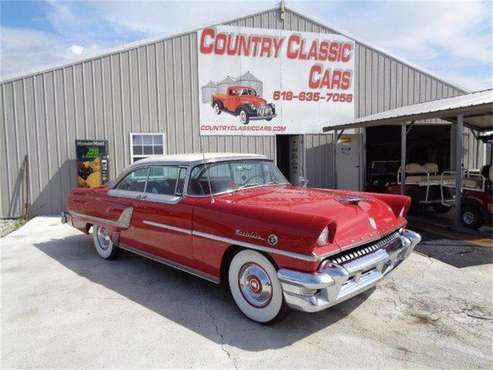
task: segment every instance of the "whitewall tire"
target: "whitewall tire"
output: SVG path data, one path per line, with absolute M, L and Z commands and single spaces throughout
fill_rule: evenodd
M 101 226 L 93 225 L 92 230 L 94 244 L 97 252 L 101 258 L 109 260 L 114 259 L 120 255 L 121 249 L 113 245 L 109 231 L 105 227 Z
M 272 264 L 265 256 L 258 252 L 250 250 L 243 250 L 235 255 L 231 261 L 228 272 L 228 277 L 229 287 L 233 298 L 238 307 L 246 317 L 254 321 L 261 323 L 267 323 L 280 317 L 285 310 L 282 290 L 281 285 L 278 279 L 276 269 Z

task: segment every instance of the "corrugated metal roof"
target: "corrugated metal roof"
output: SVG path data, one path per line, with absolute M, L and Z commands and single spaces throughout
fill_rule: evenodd
M 332 124 L 323 128 L 324 132 L 339 129 L 346 129 L 358 127 L 383 125 L 400 123 L 408 121 L 414 121 L 426 119 L 439 118 L 453 122 L 458 114 L 463 114 L 465 124 L 475 129 L 483 131 L 489 130 L 493 130 L 493 89 L 481 91 L 449 98 L 435 100 L 417 104 L 405 106 L 362 117 L 351 121 Z

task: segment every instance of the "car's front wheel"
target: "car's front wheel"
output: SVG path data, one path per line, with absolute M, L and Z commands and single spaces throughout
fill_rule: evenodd
M 280 318 L 286 311 L 281 285 L 278 279 L 276 269 L 268 259 L 260 253 L 252 250 L 243 250 L 235 255 L 231 261 L 228 272 L 228 279 L 230 291 L 235 302 L 243 314 L 252 320 L 261 323 L 267 323 Z
M 239 112 L 239 119 L 241 124 L 248 124 L 250 120 L 250 118 L 249 114 L 246 110 L 242 108 Z
M 108 229 L 103 226 L 93 225 L 93 237 L 94 243 L 96 250 L 100 257 L 104 259 L 111 260 L 117 258 L 121 253 L 121 249 L 114 245 L 111 239 Z

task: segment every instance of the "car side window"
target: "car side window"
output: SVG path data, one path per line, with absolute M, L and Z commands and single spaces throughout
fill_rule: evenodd
M 183 195 L 185 179 L 186 177 L 187 168 L 181 167 L 180 170 L 177 184 L 175 194 L 180 196 Z
M 209 195 L 211 192 L 211 188 L 214 194 L 229 190 L 234 183 L 230 165 L 229 163 L 219 163 L 217 164 L 195 166 L 191 173 L 189 183 L 188 192 L 190 195 L 199 196 Z
M 118 184 L 115 189 L 127 191 L 139 192 L 143 192 L 145 189 L 147 179 L 148 167 L 140 169 L 131 172 L 122 180 Z
M 145 192 L 150 194 L 171 195 L 180 195 L 183 190 L 184 173 L 186 169 L 175 166 L 150 166 L 147 184 Z

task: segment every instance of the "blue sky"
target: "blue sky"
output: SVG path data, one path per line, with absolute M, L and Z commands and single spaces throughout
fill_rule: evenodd
M 147 38 L 163 37 L 272 7 L 279 3 L 270 1 L 155 1 L 151 2 L 121 1 L 64 2 L 56 1 L 9 1 L 1 0 L 1 15 L 0 34 L 0 78 L 6 78 L 101 53 L 108 49 Z M 475 90 L 493 87 L 493 1 L 288 1 L 287 5 L 338 29 L 347 32 L 357 38 L 468 89 Z

